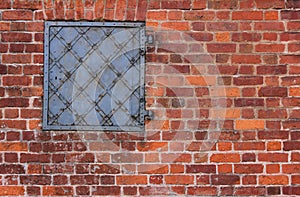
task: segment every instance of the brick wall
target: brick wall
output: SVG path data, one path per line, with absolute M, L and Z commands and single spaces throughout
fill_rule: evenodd
M 47 196 L 114 195 L 118 196 L 207 195 L 300 195 L 300 112 L 299 108 L 300 98 L 300 55 L 300 21 L 300 0 L 170 0 L 54 0 L 0 0 L 0 61 L 0 127 L 0 196 L 24 195 L 29 196 Z M 153 36 L 154 44 L 148 44 L 146 78 L 148 108 L 155 112 L 155 118 L 147 123 L 145 132 L 82 132 L 77 131 L 63 132 L 41 132 L 41 121 L 43 86 L 43 36 L 44 20 L 135 21 L 146 21 L 147 33 Z

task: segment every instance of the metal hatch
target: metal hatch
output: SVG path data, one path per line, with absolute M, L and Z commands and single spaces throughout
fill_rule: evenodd
M 144 23 L 112 22 L 45 22 L 44 71 L 44 93 L 43 126 L 43 130 L 103 130 L 126 131 L 144 131 L 144 120 L 148 113 L 145 109 L 144 84 L 145 60 L 145 34 Z

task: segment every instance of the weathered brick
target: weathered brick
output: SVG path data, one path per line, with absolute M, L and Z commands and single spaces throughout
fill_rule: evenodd
M 43 187 L 42 188 L 42 194 L 45 196 L 72 196 L 73 194 L 73 189 L 72 187 L 64 186 L 45 186 Z
M 275 0 L 271 2 L 262 0 L 255 0 L 257 7 L 258 8 L 266 9 L 271 8 L 284 8 L 285 6 L 285 2 L 282 0 Z
M 259 176 L 259 184 L 266 185 L 287 185 L 289 183 L 288 176 L 282 175 L 272 175 L 274 176 L 269 175 L 265 175 L 263 176 Z
M 118 176 L 116 177 L 116 181 L 118 185 L 143 185 L 147 184 L 148 180 L 147 182 L 147 176 L 141 175 L 132 175 L 128 176 L 122 175 L 124 176 Z
M 25 190 L 24 186 L 0 186 L 0 196 L 21 196 L 25 194 Z
M 235 164 L 234 167 L 234 172 L 240 174 L 253 174 L 262 173 L 264 168 L 265 167 L 261 164 Z
M 240 177 L 237 175 L 212 175 L 211 180 L 213 185 L 232 185 L 239 184 L 240 182 Z
M 33 12 L 29 10 L 9 10 L 7 11 L 3 11 L 2 14 L 2 19 L 5 20 L 32 20 L 33 18 Z
M 286 97 L 287 95 L 287 88 L 281 87 L 263 87 L 258 91 L 258 95 L 261 97 Z
M 263 12 L 261 11 L 236 11 L 232 13 L 232 19 L 235 20 L 262 20 L 263 18 Z

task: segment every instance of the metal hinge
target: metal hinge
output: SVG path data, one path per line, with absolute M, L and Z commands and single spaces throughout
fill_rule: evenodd
M 147 110 L 145 110 L 145 117 L 144 115 L 146 121 L 147 120 L 153 120 L 154 119 L 154 115 L 153 111 Z
M 150 34 L 146 36 L 147 38 L 146 37 L 147 41 L 147 44 L 153 44 L 154 42 L 154 36 Z

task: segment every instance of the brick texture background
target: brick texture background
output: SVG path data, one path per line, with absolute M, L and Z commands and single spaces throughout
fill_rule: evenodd
M 294 0 L 98 0 L 0 0 L 0 128 L 0 196 L 81 196 L 97 195 L 108 196 L 117 196 L 210 195 L 250 195 L 300 195 L 300 67 L 300 0 Z M 155 120 L 148 122 L 145 133 L 89 132 L 41 132 L 43 86 L 43 32 L 45 20 L 133 21 L 146 21 L 147 28 L 153 33 L 156 44 L 148 45 L 146 78 L 147 92 L 147 106 L 155 112 Z M 224 117 L 224 123 L 218 131 L 218 117 Z M 220 102 L 224 105 L 221 110 L 214 107 L 215 102 Z

